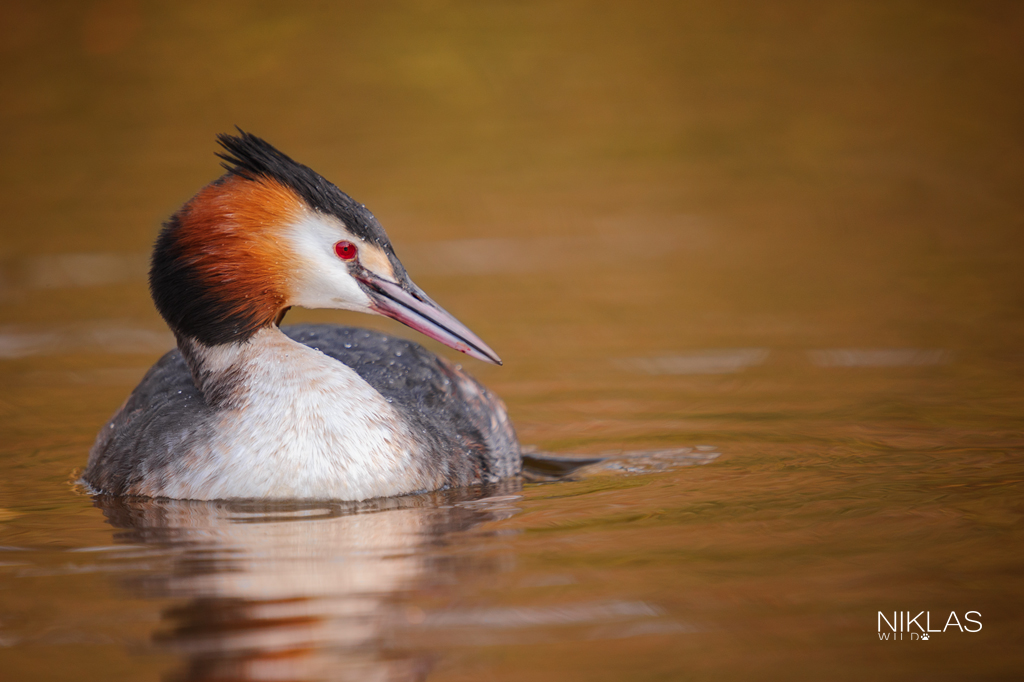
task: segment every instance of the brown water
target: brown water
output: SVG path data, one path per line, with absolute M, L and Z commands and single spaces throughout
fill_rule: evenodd
M 4 3 L 0 8 L 0 216 L 0 679 L 676 680 L 681 679 L 1019 679 L 1024 672 L 1024 190 L 1024 9 L 1016 2 L 554 3 L 421 2 L 297 8 L 239 3 L 146 4 L 113 0 L 99 3 Z M 465 360 L 468 368 L 506 399 L 523 443 L 558 453 L 634 452 L 569 481 L 519 484 L 354 506 L 152 503 L 93 500 L 70 485 L 97 430 L 171 341 L 145 292 L 145 255 L 161 220 L 218 173 L 212 137 L 238 123 L 315 168 L 375 210 L 416 281 L 503 355 L 504 369 Z M 300 310 L 289 319 L 359 323 L 414 337 L 388 321 Z M 886 623 L 898 610 L 936 630 L 926 642 L 912 623 L 897 641 Z

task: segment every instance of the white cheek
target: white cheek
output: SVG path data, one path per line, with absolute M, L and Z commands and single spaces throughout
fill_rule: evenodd
M 292 288 L 289 304 L 307 308 L 330 308 L 370 312 L 370 300 L 349 273 L 346 265 L 334 254 L 333 244 L 346 237 L 340 224 L 335 224 L 309 211 L 285 233 L 296 257 L 291 274 Z

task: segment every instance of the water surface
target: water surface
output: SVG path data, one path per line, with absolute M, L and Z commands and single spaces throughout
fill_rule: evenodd
M 0 679 L 674 680 L 681 679 L 1015 679 L 1023 671 L 1024 299 L 1024 14 L 1017 3 L 666 3 L 624 4 L 419 2 L 292 9 L 240 3 L 151 5 L 111 0 L 82 4 L 4 3 L 0 9 L 0 150 L 0 435 Z M 89 498 L 71 485 L 96 432 L 172 340 L 147 299 L 146 255 L 162 219 L 218 173 L 213 137 L 237 123 L 326 175 L 376 212 L 416 282 L 503 355 L 505 368 L 486 367 L 419 340 L 460 362 L 505 399 L 524 443 L 552 453 L 613 456 L 570 480 L 524 482 L 355 505 L 149 502 Z M 880 640 L 878 612 L 928 612 L 932 629 L 943 629 L 951 612 L 980 614 L 979 633 L 948 627 L 928 639 Z M 416 337 L 383 319 L 294 310 L 288 320 L 359 324 Z

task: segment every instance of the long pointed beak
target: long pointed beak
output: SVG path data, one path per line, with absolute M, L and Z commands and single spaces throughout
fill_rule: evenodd
M 476 335 L 449 313 L 435 303 L 415 286 L 415 296 L 396 284 L 364 271 L 358 278 L 371 298 L 373 309 L 380 314 L 396 320 L 450 347 L 480 360 L 499 365 L 503 362 L 496 353 Z

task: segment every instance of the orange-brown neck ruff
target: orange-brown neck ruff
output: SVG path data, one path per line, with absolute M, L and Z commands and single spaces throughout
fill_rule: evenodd
M 210 345 L 245 341 L 259 329 L 272 324 L 288 303 L 288 273 L 292 270 L 294 258 L 283 240 L 282 231 L 307 210 L 295 191 L 276 180 L 263 176 L 252 179 L 227 174 L 199 192 L 166 223 L 156 243 L 150 273 L 151 292 L 158 309 L 173 331 Z

